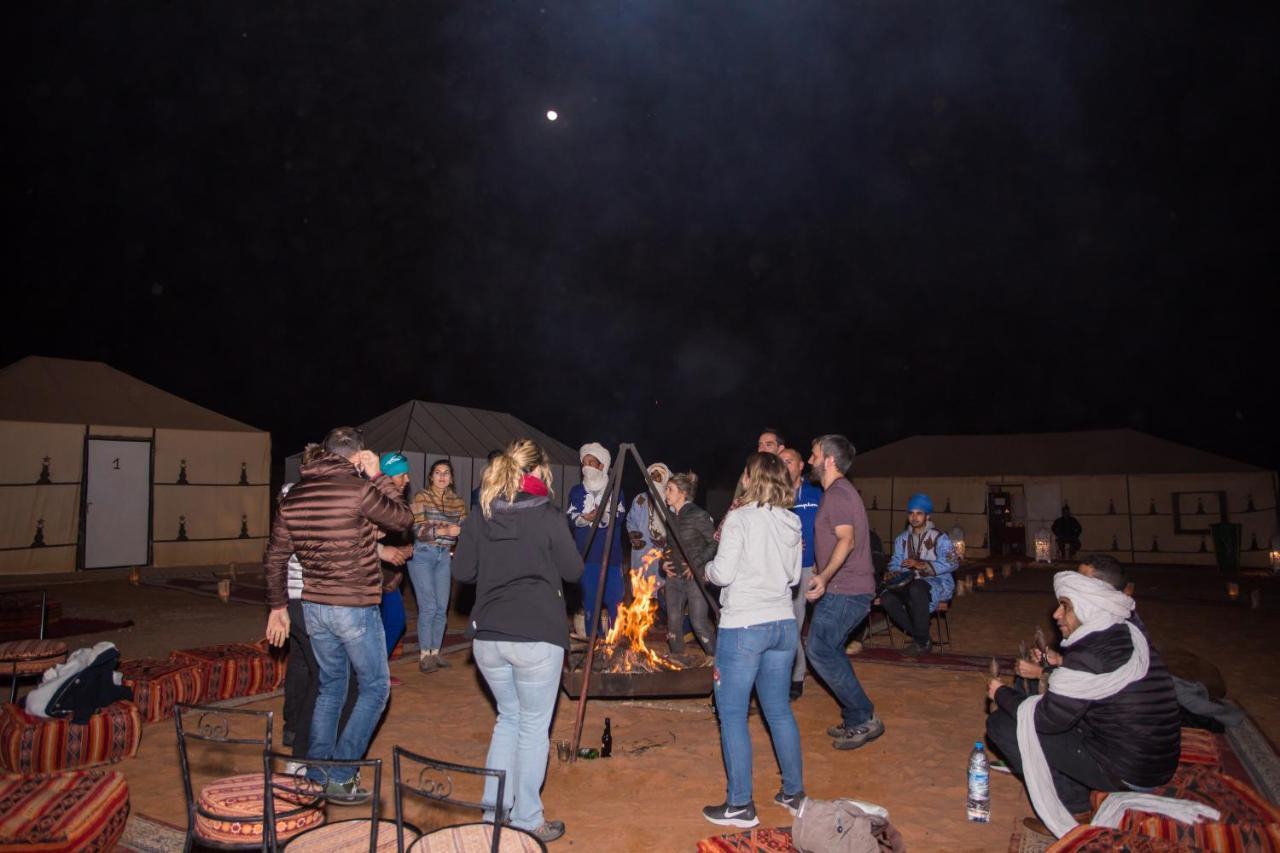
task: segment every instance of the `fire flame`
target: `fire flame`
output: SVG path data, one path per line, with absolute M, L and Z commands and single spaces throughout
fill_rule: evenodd
M 637 668 L 676 670 L 683 669 L 680 665 L 656 653 L 647 647 L 645 639 L 647 632 L 653 625 L 657 615 L 658 607 L 655 597 L 658 584 L 656 575 L 649 575 L 648 568 L 663 556 L 661 549 L 652 549 L 643 556 L 640 567 L 630 572 L 633 599 L 630 605 L 620 603 L 612 627 L 604 639 L 602 652 L 616 661 L 616 671 L 630 672 Z M 621 653 L 620 645 L 628 647 L 630 654 Z

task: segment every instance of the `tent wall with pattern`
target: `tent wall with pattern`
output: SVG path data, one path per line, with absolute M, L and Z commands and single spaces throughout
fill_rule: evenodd
M 1222 522 L 1240 525 L 1240 566 L 1260 568 L 1269 565 L 1269 542 L 1278 529 L 1277 473 L 1129 429 L 1061 433 L 951 436 L 915 436 L 855 456 L 852 477 L 868 509 L 871 524 L 888 546 L 906 522 L 906 501 L 915 492 L 929 493 L 934 505 L 933 522 L 942 529 L 964 528 L 967 556 L 999 556 L 990 514 L 992 495 L 1006 495 L 1024 554 L 1034 556 L 1034 537 L 1039 530 L 1049 529 L 1066 504 L 1083 527 L 1080 553 L 1107 552 L 1128 563 L 1216 565 L 1211 525 Z
M 99 362 L 29 357 L 0 370 L 0 569 L 0 574 L 32 574 L 125 566 L 179 566 L 260 562 L 269 522 L 270 434 L 174 396 Z

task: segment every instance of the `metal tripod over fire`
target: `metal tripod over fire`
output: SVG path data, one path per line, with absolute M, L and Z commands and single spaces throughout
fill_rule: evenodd
M 580 746 L 588 696 L 623 698 L 638 696 L 706 696 L 711 690 L 711 671 L 708 667 L 688 668 L 648 648 L 644 637 L 655 620 L 657 581 L 646 571 L 653 561 L 661 559 L 661 551 L 654 549 L 646 554 L 641 567 L 631 572 L 632 603 L 619 605 L 610 633 L 602 639 L 598 637 L 610 548 L 605 546 L 598 564 L 588 564 L 583 570 L 598 573 L 594 606 L 587 602 L 588 612 L 597 614 L 589 623 L 588 645 L 580 667 L 568 666 L 561 682 L 568 693 L 578 692 L 578 703 L 572 739 L 573 761 Z M 658 512 L 666 528 L 668 543 L 687 565 L 692 565 L 674 527 L 674 519 L 650 476 L 646 465 L 633 444 L 622 443 L 587 541 L 584 556 L 589 553 L 604 518 L 616 524 L 621 494 L 621 477 L 628 455 L 638 465 L 650 497 L 651 512 Z M 694 578 L 712 613 L 718 619 L 719 603 L 696 572 Z M 593 672 L 603 661 L 608 664 L 608 671 Z

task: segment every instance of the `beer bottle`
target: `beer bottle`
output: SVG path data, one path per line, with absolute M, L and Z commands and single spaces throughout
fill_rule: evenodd
M 602 747 L 600 753 L 603 758 L 611 757 L 613 741 L 610 718 L 606 717 L 605 720 L 602 738 Z

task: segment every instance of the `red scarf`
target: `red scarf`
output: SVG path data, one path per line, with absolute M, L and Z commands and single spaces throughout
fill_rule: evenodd
M 522 479 L 520 490 L 526 493 L 536 496 L 547 496 L 549 492 L 547 485 L 538 477 L 532 474 L 525 474 Z

